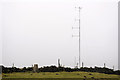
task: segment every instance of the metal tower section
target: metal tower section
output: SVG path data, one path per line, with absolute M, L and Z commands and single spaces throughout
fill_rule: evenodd
M 80 46 L 81 48 L 80 43 L 80 36 L 81 38 L 80 33 L 80 13 L 81 7 L 78 7 L 79 13 L 78 21 L 79 23 L 78 27 L 72 27 L 72 29 L 78 29 L 79 31 L 79 32 L 78 36 L 74 35 L 71 36 L 74 37 L 79 37 L 79 69 L 81 66 L 81 60 L 80 56 L 81 58 L 80 53 L 81 51 Z
M 81 8 L 79 6 L 79 68 L 81 66 L 80 63 L 80 10 Z

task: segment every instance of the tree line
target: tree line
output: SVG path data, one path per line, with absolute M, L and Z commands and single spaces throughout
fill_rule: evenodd
M 98 67 L 93 67 L 95 68 L 89 67 L 91 68 L 85 67 L 77 68 L 63 67 L 49 66 L 46 66 L 38 68 L 38 73 L 41 72 L 63 72 L 61 71 L 69 72 L 78 71 L 91 72 L 96 72 L 108 74 L 113 74 L 120 75 L 120 70 L 115 71 L 112 69 L 107 68 L 103 67 L 104 68 Z M 2 70 L 2 73 L 7 73 L 20 72 L 33 72 L 33 67 L 25 67 L 21 68 L 13 67 L 7 67 L 1 66 Z

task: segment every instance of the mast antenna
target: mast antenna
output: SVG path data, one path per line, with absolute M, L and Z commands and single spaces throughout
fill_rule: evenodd
M 78 7 L 79 13 L 78 21 L 79 23 L 78 27 L 72 27 L 72 29 L 78 29 L 79 30 L 79 34 L 77 35 L 72 35 L 72 37 L 78 37 L 79 39 L 79 68 L 81 67 L 80 63 L 81 65 L 81 59 L 80 61 L 81 57 L 80 59 L 81 55 L 80 57 L 80 49 L 81 51 L 80 47 L 81 49 L 80 42 L 80 36 L 81 38 L 80 33 L 80 13 L 81 7 Z M 76 7 L 75 6 L 75 8 L 76 8 Z

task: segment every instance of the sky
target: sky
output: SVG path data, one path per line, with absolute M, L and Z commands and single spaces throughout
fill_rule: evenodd
M 103 67 L 103 65 L 105 62 L 107 67 L 111 68 L 114 66 L 116 70 L 118 67 L 118 0 L 90 0 L 92 1 L 86 0 L 23 0 L 1 0 L 0 6 L 0 14 L 1 36 L 0 34 L 1 39 L 0 41 L 2 45 L 3 46 L 0 46 L 2 58 L 1 63 L 6 66 L 12 66 L 13 62 L 17 67 L 29 66 L 33 66 L 31 64 L 38 63 L 40 68 L 42 66 L 53 65 L 57 65 L 57 61 L 58 57 L 61 61 L 61 65 L 69 67 L 74 67 L 78 61 L 78 38 L 72 37 L 72 35 L 76 35 L 78 34 L 78 30 L 73 30 L 72 27 L 78 27 L 78 11 L 77 7 L 81 6 L 80 20 L 81 18 L 81 44 L 80 42 L 81 49 L 80 47 L 81 53 L 81 62 L 84 62 L 84 66 L 88 67 L 92 67 L 97 66 Z

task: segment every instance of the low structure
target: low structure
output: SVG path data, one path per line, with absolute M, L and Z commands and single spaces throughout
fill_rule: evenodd
M 38 64 L 34 64 L 33 71 L 34 72 L 38 72 Z

